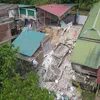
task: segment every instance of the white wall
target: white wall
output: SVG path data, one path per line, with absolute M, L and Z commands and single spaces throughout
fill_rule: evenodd
M 87 16 L 81 15 L 80 14 L 77 18 L 78 25 L 79 24 L 84 25 L 87 19 Z

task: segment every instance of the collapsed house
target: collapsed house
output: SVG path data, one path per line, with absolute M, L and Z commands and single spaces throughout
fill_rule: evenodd
M 72 51 L 74 43 L 76 40 L 79 34 L 82 27 L 83 26 L 72 26 L 72 25 L 75 21 L 75 16 L 70 15 L 70 11 L 76 6 L 74 5 L 55 4 L 51 4 L 49 5 L 36 7 L 27 5 L 19 5 L 18 7 L 18 11 L 19 17 L 18 17 L 22 24 L 21 27 L 26 26 L 20 34 L 12 43 L 16 47 L 14 48 L 19 47 L 18 56 L 18 58 L 31 63 L 34 67 L 38 65 L 42 66 L 40 69 L 44 68 L 44 70 L 42 70 L 42 74 L 44 72 L 43 78 L 47 83 L 45 83 L 44 87 L 45 87 L 56 92 L 59 91 L 63 92 L 66 96 L 67 94 L 69 98 L 75 97 L 74 96 L 70 94 L 74 94 L 69 92 L 69 91 L 71 87 L 73 91 L 71 79 L 74 73 L 74 72 L 72 69 L 69 59 L 71 57 L 69 57 Z M 52 48 L 51 41 L 49 41 L 49 35 L 46 35 L 47 32 L 42 33 L 34 30 L 38 30 L 42 27 L 43 27 L 47 25 L 53 25 L 53 26 L 49 28 L 53 31 L 49 33 L 52 34 L 54 33 L 54 35 L 51 35 L 52 39 L 58 41 L 53 41 L 54 43 L 54 48 Z M 43 79 L 42 81 L 41 83 L 43 83 Z M 55 28 L 54 26 L 55 24 Z M 58 38 L 59 36 L 59 40 Z
M 95 5 L 94 6 L 91 10 L 89 14 L 88 18 L 85 24 L 77 41 L 73 51 L 71 59 L 72 65 L 74 70 L 78 73 L 75 78 L 73 79 L 77 81 L 85 84 L 85 86 L 92 86 L 91 88 L 95 87 L 97 82 L 97 80 L 98 78 L 98 81 L 100 77 L 99 78 L 99 74 L 97 78 L 97 76 L 97 74 L 100 64 L 100 25 L 99 27 L 100 19 L 100 3 L 99 3 Z M 99 81 L 98 82 L 100 83 L 100 81 Z

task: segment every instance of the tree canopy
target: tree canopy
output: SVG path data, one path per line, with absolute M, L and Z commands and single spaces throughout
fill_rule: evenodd
M 6 43 L 1 46 L 0 47 L 0 100 L 54 100 L 54 95 L 53 93 L 48 91 L 47 89 L 39 87 L 39 78 L 37 74 L 33 71 L 29 72 L 26 76 L 22 77 L 18 72 L 17 74 L 15 68 L 17 57 L 16 59 L 17 53 L 15 52 L 19 49 L 14 49 L 14 46 L 12 44 L 8 44 Z
M 79 6 L 79 8 L 84 8 L 84 9 L 88 8 L 88 9 L 92 7 L 94 3 L 99 2 L 100 0 L 0 0 L 0 3 L 8 3 L 21 4 L 25 4 L 29 5 L 27 4 L 32 5 L 40 5 L 54 3 L 65 3 L 63 4 L 68 3 L 77 3 Z

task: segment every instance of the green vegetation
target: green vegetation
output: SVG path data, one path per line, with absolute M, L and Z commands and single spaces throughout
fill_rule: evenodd
M 90 9 L 93 5 L 95 3 L 100 1 L 100 0 L 0 0 L 1 3 L 8 3 L 21 4 L 25 4 L 36 5 L 40 5 L 54 3 L 74 3 L 78 4 L 79 8 L 88 9 Z
M 73 82 L 73 84 L 76 88 L 77 86 L 77 92 L 82 93 L 82 90 L 79 83 L 77 82 Z
M 16 72 L 16 66 L 15 68 L 17 61 L 17 57 L 16 59 L 17 54 L 18 53 L 16 53 L 18 49 L 14 49 L 12 44 L 9 45 L 6 43 L 1 46 L 0 47 L 0 100 L 54 100 L 54 96 L 53 92 L 49 92 L 48 90 L 44 88 L 40 88 L 38 84 L 39 80 L 39 79 L 38 75 L 34 72 L 32 71 L 28 73 L 24 77 L 20 76 L 20 74 Z M 19 65 L 20 67 L 20 64 Z
M 90 9 L 95 3 L 100 1 L 100 0 L 76 0 L 78 3 L 79 8 L 88 9 Z
M 80 85 L 81 84 L 77 82 L 73 82 L 73 84 L 76 88 L 77 86 L 77 94 L 81 94 L 82 96 L 82 100 L 95 100 L 96 93 L 93 92 L 88 90 L 82 90 Z
M 93 92 L 87 90 L 83 90 L 82 94 L 82 98 L 84 99 L 81 100 L 95 100 L 95 95 L 97 95 Z

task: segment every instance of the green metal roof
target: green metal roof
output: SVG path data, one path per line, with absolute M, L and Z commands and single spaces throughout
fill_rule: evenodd
M 39 47 L 40 45 L 41 40 L 44 38 L 45 34 L 40 32 L 30 30 L 26 29 L 24 30 L 23 30 L 21 34 L 15 39 L 13 43 L 15 47 L 19 47 L 19 51 L 18 52 L 25 55 L 30 56 L 32 56 Z
M 17 6 L 20 8 L 24 8 L 31 7 L 35 7 L 31 5 L 21 5 L 21 4 Z
M 96 4 L 95 4 L 93 8 L 91 10 L 89 14 L 89 16 L 85 24 L 79 37 L 82 38 L 88 38 L 98 40 L 100 40 L 100 31 L 99 33 L 100 29 L 100 2 Z M 91 30 L 91 28 L 92 28 L 92 29 Z
M 96 4 L 95 4 L 93 8 L 91 10 L 89 14 L 89 16 L 84 26 L 78 39 L 74 48 L 71 59 L 71 62 L 77 64 L 89 67 L 94 69 L 98 69 L 98 68 L 100 65 L 100 2 Z
M 76 43 L 76 45 L 73 51 L 71 59 L 72 63 L 79 64 L 85 66 L 90 67 L 94 69 L 98 69 L 98 67 L 100 64 L 100 43 L 97 43 L 88 41 L 80 40 L 78 39 Z

